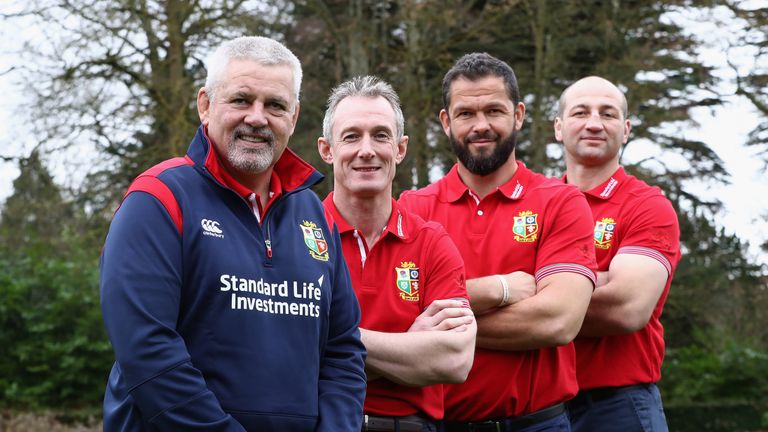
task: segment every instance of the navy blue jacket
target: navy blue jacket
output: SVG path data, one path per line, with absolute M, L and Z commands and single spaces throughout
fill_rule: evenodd
M 365 388 L 364 351 L 358 328 L 360 313 L 343 256 L 338 231 L 315 194 L 309 188 L 323 177 L 287 148 L 274 168 L 273 181 L 279 181 L 283 192 L 267 209 L 260 224 L 246 199 L 223 183 L 212 146 L 200 126 L 186 157 L 168 160 L 139 175 L 129 189 L 110 226 L 101 258 L 101 300 L 103 317 L 116 357 L 106 390 L 104 405 L 104 431 L 360 431 Z

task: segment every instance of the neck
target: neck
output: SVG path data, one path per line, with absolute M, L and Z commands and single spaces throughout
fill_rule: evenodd
M 602 165 L 588 166 L 574 163 L 570 161 L 566 160 L 566 169 L 567 183 L 575 185 L 582 191 L 590 190 L 600 185 L 610 178 L 616 171 L 619 167 L 618 161 L 607 163 Z
M 381 236 L 383 229 L 388 222 L 392 212 L 392 205 L 391 190 L 371 196 L 360 197 L 352 194 L 348 194 L 342 189 L 336 187 L 334 193 L 334 204 L 339 212 L 349 224 L 361 233 L 365 239 L 367 246 L 372 247 Z
M 265 207 L 269 199 L 270 183 L 271 180 L 272 166 L 266 170 L 260 173 L 243 175 L 237 172 L 230 171 L 233 178 L 247 188 L 254 192 L 259 198 L 260 203 L 263 209 Z
M 458 162 L 458 174 L 464 184 L 481 199 L 493 192 L 498 188 L 506 183 L 513 177 L 517 170 L 518 166 L 513 152 L 505 163 L 490 174 L 483 176 L 478 175 L 471 172 L 460 162 Z

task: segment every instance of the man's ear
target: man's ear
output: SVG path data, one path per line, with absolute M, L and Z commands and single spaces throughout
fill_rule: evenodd
M 409 137 L 405 134 L 400 140 L 396 147 L 396 152 L 395 159 L 397 164 L 401 163 L 404 159 L 406 155 L 408 142 L 409 142 Z
M 300 105 L 297 101 L 294 110 L 292 114 L 292 123 L 290 135 L 293 135 L 293 133 L 295 129 L 299 115 L 300 109 Z
M 442 109 L 439 114 L 439 119 L 446 135 L 450 137 L 450 119 L 448 114 L 446 110 Z
M 555 137 L 558 142 L 562 142 L 562 119 L 559 117 L 555 117 L 554 124 L 554 131 Z
M 524 122 L 525 113 L 526 109 L 523 102 L 519 102 L 515 108 L 515 122 L 516 130 L 519 131 L 521 130 Z
M 204 87 L 199 89 L 197 97 L 197 107 L 200 120 L 203 125 L 207 126 L 209 119 L 209 114 L 211 101 L 208 94 Z
M 326 163 L 331 164 L 333 163 L 333 157 L 331 149 L 331 144 L 323 137 L 319 137 L 317 141 L 318 151 L 321 157 Z
M 624 133 L 623 140 L 622 144 L 626 144 L 628 140 L 631 130 L 631 123 L 629 119 L 625 119 L 624 129 Z

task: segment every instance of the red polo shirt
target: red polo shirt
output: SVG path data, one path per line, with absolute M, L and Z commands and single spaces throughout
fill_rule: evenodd
M 592 241 L 592 223 L 588 206 L 582 194 L 574 187 L 533 172 L 518 161 L 518 168 L 511 180 L 480 201 L 461 181 L 456 166 L 441 180 L 421 190 L 404 192 L 400 199 L 402 205 L 425 219 L 441 222 L 463 255 L 468 278 L 522 271 L 535 275 L 537 281 L 548 275 L 560 272 L 575 272 L 595 281 L 595 265 Z M 477 348 L 472 369 L 465 384 L 446 386 L 446 420 L 465 421 L 524 415 L 572 398 L 577 391 L 574 344 L 564 346 L 524 351 L 507 352 Z
M 467 299 L 463 261 L 460 254 L 443 228 L 437 223 L 427 222 L 401 208 L 392 200 L 392 215 L 380 239 L 371 248 L 367 245 L 362 235 L 345 221 L 333 203 L 333 192 L 324 201 L 324 205 L 336 222 L 340 232 L 343 252 L 349 268 L 353 287 L 357 295 L 362 314 L 360 328 L 384 332 L 406 332 L 425 308 L 435 300 L 461 297 Z M 443 385 L 419 387 L 410 387 L 397 384 L 383 378 L 368 381 L 364 409 L 365 414 L 387 416 L 405 416 L 421 412 L 436 420 L 444 418 Z
M 668 275 L 666 285 L 648 323 L 643 329 L 629 334 L 592 338 L 576 338 L 578 381 L 581 389 L 657 382 L 661 375 L 660 369 L 664 354 L 663 328 L 659 319 L 673 278 L 674 271 L 681 257 L 679 240 L 680 234 L 677 216 L 671 204 L 658 187 L 652 187 L 637 178 L 626 174 L 623 168 L 619 168 L 605 183 L 585 193 L 593 214 L 594 224 L 594 244 L 599 271 L 607 271 L 611 261 L 616 254 L 640 254 L 656 259 L 667 269 Z

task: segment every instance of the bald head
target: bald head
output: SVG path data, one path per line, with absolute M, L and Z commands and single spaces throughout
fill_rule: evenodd
M 596 97 L 604 96 L 617 98 L 620 102 L 620 107 L 623 117 L 626 119 L 628 115 L 628 107 L 626 98 L 623 92 L 611 82 L 599 76 L 588 76 L 577 81 L 572 84 L 563 91 L 559 99 L 557 117 L 562 118 L 567 109 L 570 96 L 574 94 L 584 95 L 588 95 Z

